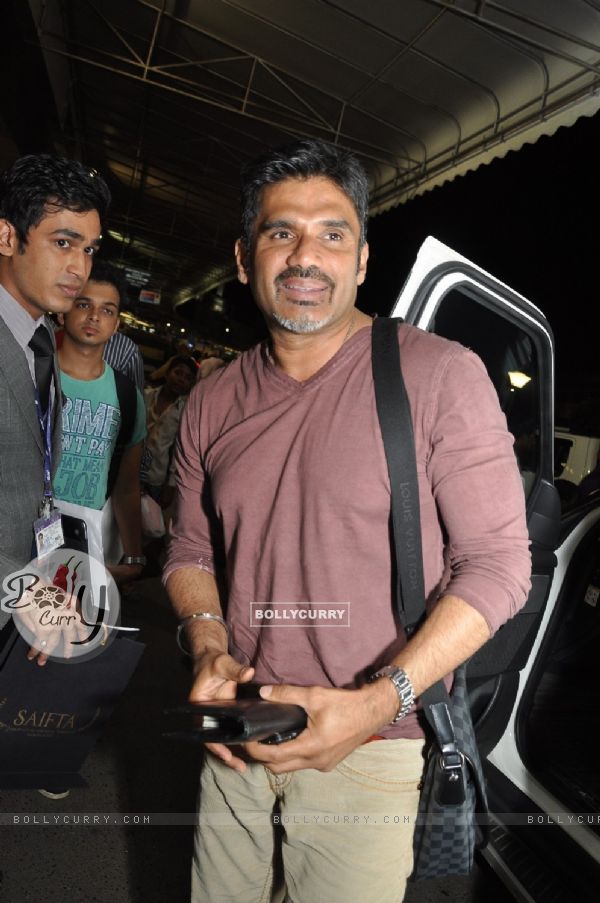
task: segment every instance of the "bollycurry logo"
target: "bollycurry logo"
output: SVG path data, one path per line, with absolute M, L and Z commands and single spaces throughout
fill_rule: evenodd
M 304 627 L 309 626 L 350 627 L 350 602 L 322 603 L 271 603 L 250 603 L 250 627 Z
M 14 623 L 25 642 L 55 661 L 76 662 L 100 653 L 113 638 L 120 613 L 120 597 L 114 580 L 102 563 L 82 552 L 62 548 L 53 551 L 42 559 L 36 558 L 23 568 L 5 577 L 2 584 L 1 610 L 13 616 Z

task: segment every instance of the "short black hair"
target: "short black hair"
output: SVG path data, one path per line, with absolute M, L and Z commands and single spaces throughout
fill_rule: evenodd
M 167 370 L 168 374 L 177 366 L 183 365 L 190 369 L 195 379 L 198 372 L 198 367 L 194 358 L 188 355 L 175 355 L 169 362 Z
M 110 191 L 103 178 L 94 170 L 77 161 L 48 154 L 37 154 L 22 156 L 0 174 L 0 218 L 6 219 L 14 226 L 20 245 L 26 245 L 29 230 L 37 226 L 52 209 L 66 209 L 79 213 L 96 210 L 103 226 L 111 199 Z
M 112 285 L 117 291 L 119 296 L 119 306 L 120 310 L 126 309 L 128 305 L 128 288 L 126 279 L 122 270 L 115 266 L 105 261 L 94 258 L 90 274 L 88 278 L 88 282 L 104 283 Z M 85 287 L 83 290 L 85 294 Z
M 334 182 L 346 195 L 354 206 L 360 225 L 360 247 L 366 242 L 368 211 L 368 180 L 363 166 L 354 154 L 320 139 L 304 139 L 276 148 L 266 155 L 245 165 L 241 172 L 242 223 L 242 242 L 247 250 L 251 246 L 254 224 L 259 212 L 260 193 L 265 186 L 291 178 L 307 179 L 313 177 L 325 177 Z

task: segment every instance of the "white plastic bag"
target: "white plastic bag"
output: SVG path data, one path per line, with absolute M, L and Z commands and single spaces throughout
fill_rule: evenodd
M 62 500 L 56 500 L 56 507 L 63 513 L 85 521 L 88 552 L 89 579 L 91 580 L 92 598 L 96 600 L 102 598 L 102 588 L 107 583 L 105 565 L 109 562 L 105 562 L 102 532 L 103 511 L 81 506 Z M 110 593 L 105 602 L 110 608 Z
M 87 529 L 87 534 L 88 554 L 103 565 L 105 564 L 102 530 L 102 522 L 103 514 L 102 510 L 93 509 L 62 500 L 55 500 L 56 507 L 63 513 L 85 521 Z

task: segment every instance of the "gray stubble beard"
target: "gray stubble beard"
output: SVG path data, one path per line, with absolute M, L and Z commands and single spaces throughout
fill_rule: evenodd
M 302 315 L 297 318 L 286 318 L 279 314 L 274 312 L 272 318 L 278 325 L 287 331 L 297 334 L 310 334 L 316 332 L 322 328 L 327 326 L 334 319 L 334 314 L 332 313 L 322 319 L 314 320 L 306 315 Z

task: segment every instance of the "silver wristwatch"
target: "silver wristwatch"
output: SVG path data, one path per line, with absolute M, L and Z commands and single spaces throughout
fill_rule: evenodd
M 415 693 L 410 679 L 404 670 L 394 665 L 388 665 L 377 671 L 369 679 L 370 683 L 380 678 L 387 677 L 391 680 L 398 694 L 400 702 L 400 707 L 398 713 L 390 724 L 394 724 L 406 716 L 410 711 L 415 701 Z

